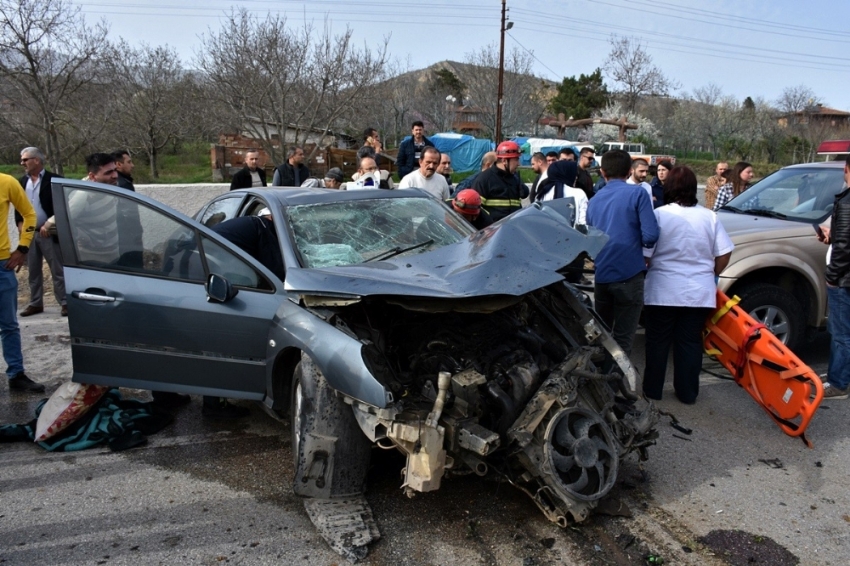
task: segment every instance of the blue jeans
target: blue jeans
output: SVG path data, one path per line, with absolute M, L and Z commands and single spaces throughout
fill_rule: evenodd
M 18 284 L 14 270 L 9 270 L 5 268 L 7 260 L 0 260 L 0 343 L 2 343 L 3 356 L 7 364 L 6 374 L 10 378 L 24 371 L 21 344 L 21 337 L 17 319 L 17 296 Z
M 831 341 L 827 380 L 831 385 L 840 389 L 846 389 L 850 384 L 850 288 L 840 287 L 827 287 L 829 305 L 828 324 L 828 329 L 831 335 Z

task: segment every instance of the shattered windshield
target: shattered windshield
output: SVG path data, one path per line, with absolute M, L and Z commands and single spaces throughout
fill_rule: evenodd
M 407 198 L 376 199 L 289 206 L 286 211 L 296 247 L 304 267 L 315 268 L 351 265 L 428 251 L 459 241 L 474 232 L 473 228 L 434 199 L 414 197 Z
M 831 212 L 835 195 L 843 189 L 843 168 L 794 168 L 781 169 L 757 183 L 729 202 L 723 210 L 811 223 L 822 222 Z

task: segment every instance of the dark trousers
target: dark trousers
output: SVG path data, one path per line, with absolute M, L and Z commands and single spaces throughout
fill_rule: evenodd
M 615 340 L 627 355 L 631 354 L 632 346 L 643 306 L 645 272 L 641 272 L 629 279 L 621 282 L 609 283 L 596 283 L 594 289 L 594 299 L 595 309 L 603 321 L 608 325 Z
M 674 389 L 678 398 L 685 403 L 694 403 L 697 397 L 699 388 L 699 376 L 702 364 L 702 334 L 707 318 L 714 309 L 708 308 L 647 305 L 644 309 L 644 317 L 646 366 L 643 379 L 643 392 L 649 399 L 661 400 L 671 343 L 673 345 L 674 367 Z

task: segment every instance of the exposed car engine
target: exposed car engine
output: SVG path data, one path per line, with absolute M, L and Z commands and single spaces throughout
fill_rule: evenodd
M 447 301 L 398 299 L 372 299 L 341 309 L 333 322 L 364 342 L 363 356 L 375 377 L 392 393 L 394 401 L 387 410 L 350 400 L 359 425 L 371 440 L 385 446 L 393 445 L 407 454 L 404 488 L 409 495 L 439 489 L 442 479 L 456 473 L 495 474 L 526 492 L 550 520 L 564 527 L 572 521 L 582 521 L 616 482 L 620 460 L 635 449 L 645 459 L 646 447 L 654 443 L 657 414 L 652 406 L 634 396 L 634 371 L 622 351 L 582 301 L 583 295 L 571 286 L 559 283 L 525 296 Z

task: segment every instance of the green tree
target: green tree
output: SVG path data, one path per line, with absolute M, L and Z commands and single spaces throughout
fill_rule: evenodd
M 597 68 L 594 72 L 588 75 L 582 74 L 577 77 L 565 77 L 557 89 L 557 93 L 550 102 L 549 108 L 554 114 L 562 113 L 567 117 L 572 117 L 576 119 L 590 118 L 593 112 L 605 108 L 608 103 L 609 94 L 602 77 L 601 69 Z

